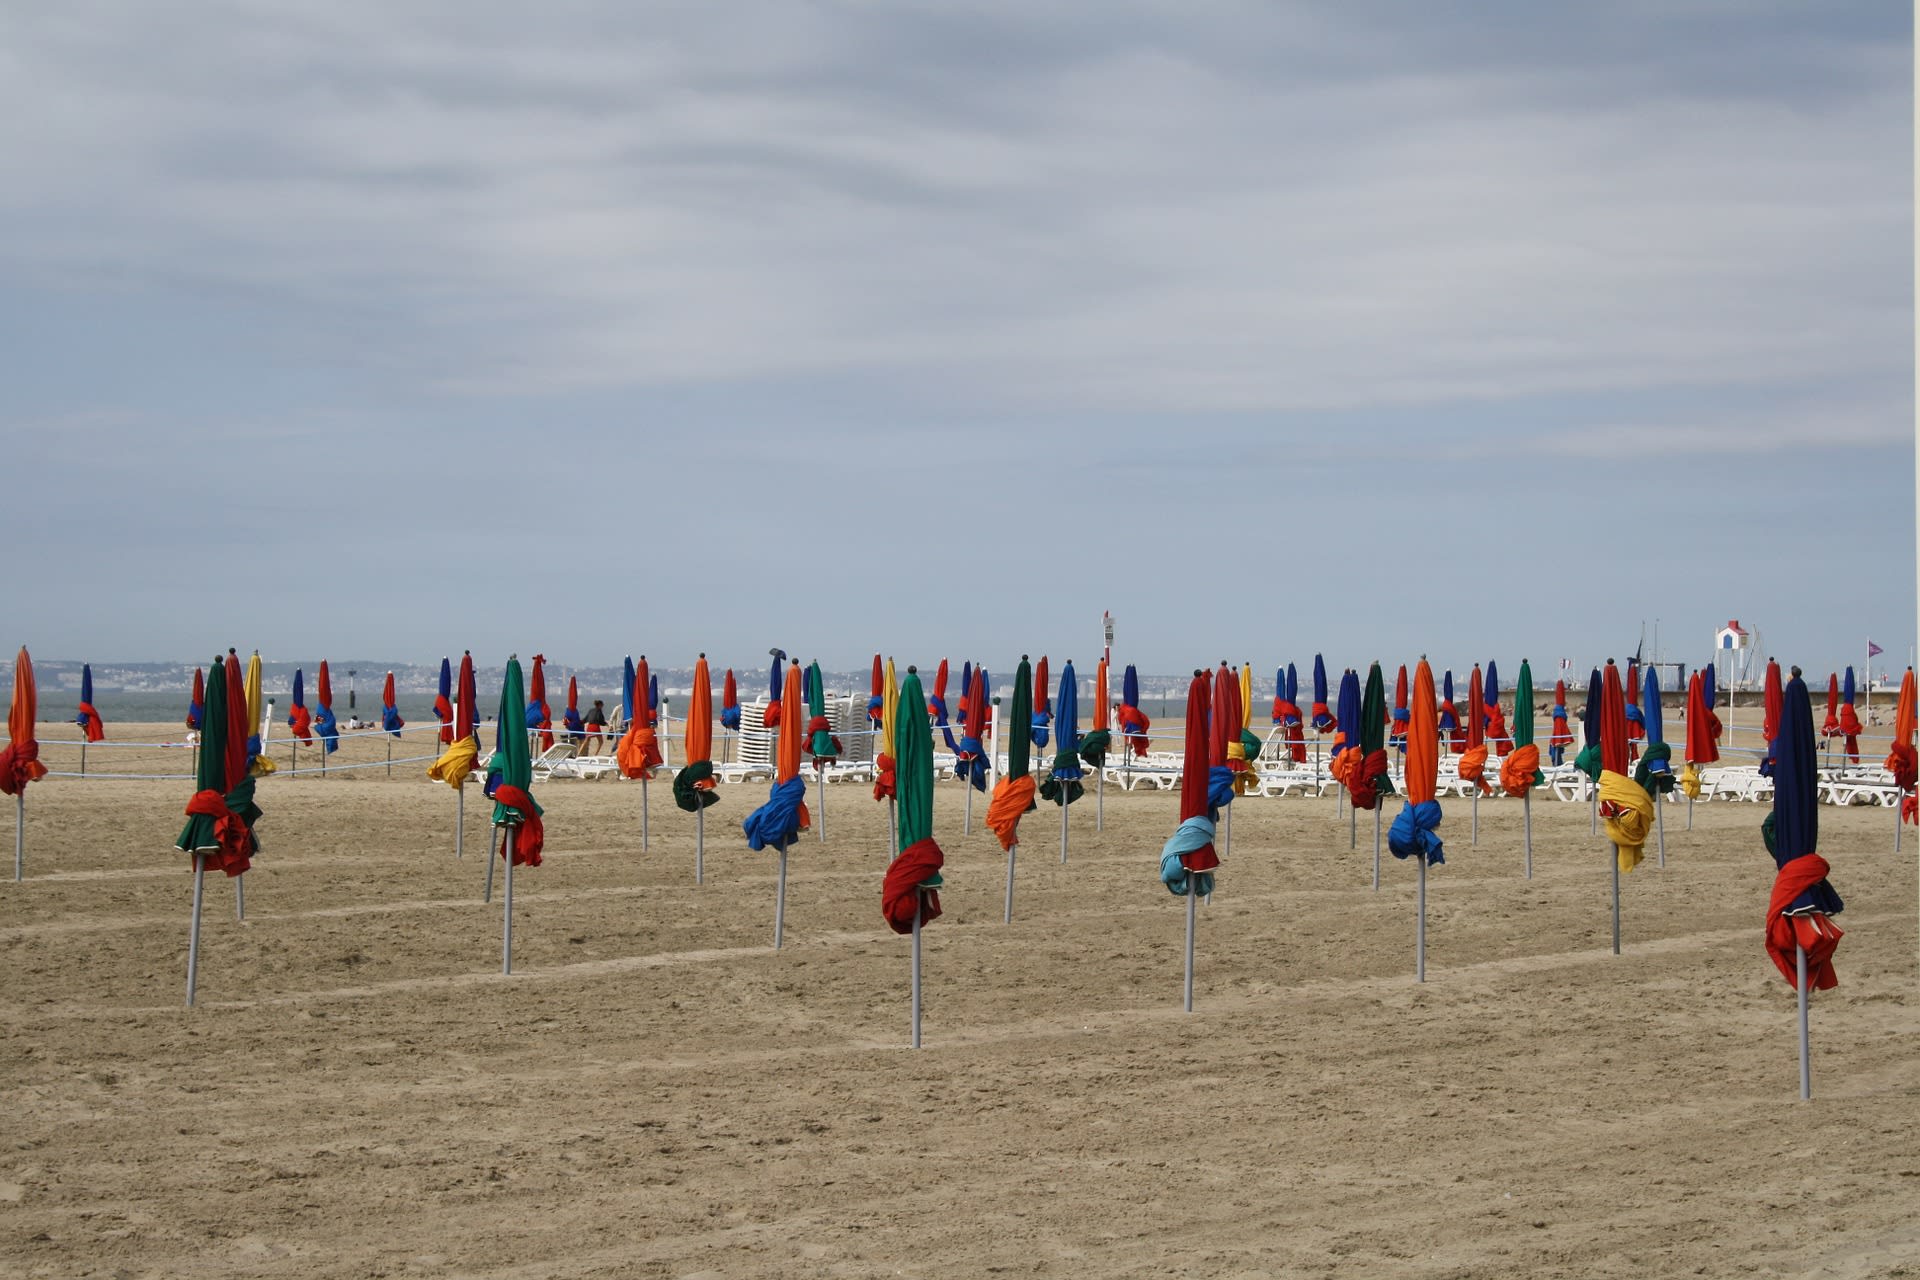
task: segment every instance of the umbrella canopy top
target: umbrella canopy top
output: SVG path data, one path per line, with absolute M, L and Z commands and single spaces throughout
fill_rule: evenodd
M 798 661 L 794 659 L 788 669 L 783 683 L 781 719 L 776 740 L 776 782 L 785 782 L 798 776 L 800 759 L 804 709 L 803 697 L 804 675 Z
M 1336 733 L 1336 750 L 1342 750 L 1359 747 L 1359 741 L 1362 692 L 1358 672 L 1348 668 L 1341 677 Z
M 1703 697 L 1707 708 L 1712 709 L 1716 701 L 1717 693 L 1715 669 L 1714 664 L 1710 663 L 1700 670 Z
M 1770 660 L 1766 669 L 1764 686 L 1762 731 L 1768 754 L 1773 755 L 1772 744 L 1777 736 L 1782 705 L 1783 693 L 1780 669 L 1777 661 Z
M 1232 669 L 1222 660 L 1214 674 L 1210 697 L 1210 714 L 1208 727 L 1209 759 L 1212 767 L 1227 767 L 1229 746 L 1238 740 L 1239 729 L 1238 696 L 1238 680 Z
M 479 739 L 479 721 L 476 714 L 477 684 L 474 666 L 470 651 L 465 651 L 461 662 L 458 680 L 458 699 L 456 707 L 455 739 L 472 738 Z
M 1485 745 L 1486 718 L 1484 712 L 1485 700 L 1483 692 L 1483 678 L 1480 666 L 1476 663 L 1469 677 L 1466 726 L 1467 745 L 1470 750 Z
M 1597 747 L 1601 745 L 1602 738 L 1601 723 L 1604 686 L 1600 668 L 1592 668 L 1586 704 L 1582 710 L 1583 747 Z
M 685 736 L 685 749 L 688 763 L 712 760 L 712 722 L 713 714 L 710 670 L 705 656 L 702 652 L 697 659 L 694 675 Z
M 1004 722 L 1008 740 L 1008 778 L 1021 778 L 1030 775 L 1031 755 L 1032 708 L 1031 699 L 1032 677 L 1031 668 L 1027 655 L 1023 654 L 1014 675 L 1009 712 Z
M 1437 788 L 1438 756 L 1438 726 L 1433 674 L 1427 661 L 1423 657 L 1417 664 L 1414 676 L 1405 765 L 1405 789 L 1408 802 L 1415 805 L 1435 800 Z
M 632 721 L 634 705 L 636 671 L 632 655 L 627 655 L 623 662 L 621 693 L 621 715 L 623 724 Z
M 1817 774 L 1811 706 L 1808 691 L 1796 667 L 1792 680 L 1782 690 L 1782 722 L 1778 727 L 1774 776 L 1774 856 L 1777 866 L 1818 850 Z
M 1091 725 L 1094 732 L 1110 731 L 1109 660 L 1103 657 L 1096 668 L 1094 703 Z
M 37 687 L 28 650 L 22 645 L 16 657 L 8 719 L 9 743 L 0 752 L 0 793 L 20 796 L 28 783 L 45 776 L 47 771 L 38 759 L 38 744 L 35 735 L 35 723 L 37 712 Z
M 1208 800 L 1210 752 L 1208 726 L 1211 708 L 1208 680 L 1204 672 L 1195 670 L 1189 687 L 1186 714 L 1180 812 L 1181 821 L 1208 816 L 1210 811 Z
M 926 727 L 928 712 L 916 666 L 910 666 L 900 689 L 900 705 L 892 747 L 896 763 L 897 813 L 898 820 L 897 851 L 904 851 L 911 846 L 932 836 L 932 807 L 933 785 L 932 744 Z
M 1078 751 L 1080 740 L 1078 725 L 1077 696 L 1077 678 L 1070 658 L 1063 666 L 1058 689 L 1056 723 L 1056 749 L 1062 753 Z
M 1529 661 L 1522 659 L 1516 684 L 1514 717 L 1512 727 L 1512 734 L 1515 747 L 1534 746 L 1534 719 L 1535 715 L 1533 681 Z
M 1657 669 L 1649 667 L 1643 683 L 1642 698 L 1643 720 L 1649 744 L 1664 743 L 1663 711 Z
M 1628 746 L 1624 691 L 1618 666 L 1610 658 L 1603 671 L 1600 723 L 1600 738 L 1603 770 L 1624 775 L 1628 768 Z

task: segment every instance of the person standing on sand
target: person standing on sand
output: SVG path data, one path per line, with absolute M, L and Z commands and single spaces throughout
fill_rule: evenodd
M 604 744 L 607 720 L 603 700 L 596 699 L 584 718 L 586 732 L 581 753 L 588 755 L 595 754 L 595 746 Z

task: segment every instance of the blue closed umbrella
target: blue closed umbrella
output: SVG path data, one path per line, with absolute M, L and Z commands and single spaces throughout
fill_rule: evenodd
M 1342 675 L 1338 703 L 1338 723 L 1345 735 L 1341 749 L 1358 749 L 1360 745 L 1359 731 L 1361 723 L 1362 688 L 1358 673 L 1350 668 Z
M 1778 868 L 1783 870 L 1796 859 L 1817 854 L 1819 829 L 1817 762 L 1810 696 L 1797 668 L 1784 693 L 1781 724 L 1776 739 L 1774 808 L 1769 820 L 1768 845 Z M 1844 908 L 1838 893 L 1823 878 L 1793 898 L 1785 910 L 1786 915 L 1837 914 Z
M 636 675 L 632 656 L 628 655 L 624 662 L 622 686 L 621 724 L 625 725 L 632 722 L 634 707 L 634 690 Z
M 440 741 L 444 744 L 450 744 L 453 739 L 453 722 L 454 718 L 452 670 L 449 657 L 443 656 L 438 679 L 434 712 L 440 723 Z
M 1078 752 L 1080 740 L 1077 724 L 1077 679 L 1072 662 L 1063 665 L 1057 692 L 1055 714 L 1055 754 L 1048 778 L 1041 783 L 1039 790 L 1043 799 L 1063 806 L 1077 800 L 1084 791 L 1080 779 L 1084 776 Z
M 1454 696 L 1453 678 L 1450 669 L 1443 672 L 1441 703 L 1437 718 L 1437 728 L 1441 736 L 1452 739 L 1460 727 Z M 1454 742 L 1455 750 L 1459 745 Z
M 1335 727 L 1337 723 L 1344 723 L 1344 718 L 1331 715 L 1328 709 L 1328 681 L 1323 656 L 1317 653 L 1314 660 L 1313 679 L 1313 703 L 1311 723 L 1317 733 L 1324 733 Z M 1358 704 L 1356 699 L 1355 709 L 1356 715 Z
M 657 674 L 650 674 L 648 684 L 648 697 L 649 725 L 657 724 L 660 701 L 659 684 Z

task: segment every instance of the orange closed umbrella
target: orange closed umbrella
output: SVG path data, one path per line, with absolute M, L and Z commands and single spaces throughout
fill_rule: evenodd
M 704 810 L 718 799 L 712 768 L 712 694 L 710 670 L 703 652 L 696 663 L 685 734 L 685 763 L 672 779 L 676 805 L 696 815 L 696 885 L 704 882 Z
M 1897 809 L 1895 851 L 1900 852 L 1904 823 L 1911 821 L 1920 821 L 1920 803 L 1914 795 L 1917 777 L 1920 773 L 1920 756 L 1916 755 L 1915 739 L 1916 725 L 1916 683 L 1913 668 L 1908 668 L 1902 680 L 1894 720 L 1893 739 L 1885 766 L 1894 777 L 1899 794 Z
M 775 748 L 776 775 L 767 802 L 749 814 L 742 824 L 750 847 L 756 851 L 771 846 L 779 854 L 774 939 L 774 948 L 779 949 L 783 942 L 788 851 L 800 833 L 810 828 L 810 817 L 805 804 L 805 784 L 799 777 L 801 741 L 804 728 L 803 673 L 797 659 L 787 669 L 783 686 Z
M 38 760 L 39 749 L 35 734 L 37 691 L 31 660 L 24 645 L 18 652 L 14 670 L 14 685 L 8 720 L 9 743 L 0 753 L 0 792 L 16 797 L 16 834 L 15 881 L 23 879 L 24 792 L 27 784 L 46 776 L 47 770 Z

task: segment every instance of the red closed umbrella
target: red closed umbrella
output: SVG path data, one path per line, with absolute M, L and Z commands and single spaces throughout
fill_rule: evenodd
M 1762 734 L 1765 754 L 1770 761 L 1773 754 L 1772 743 L 1777 735 L 1783 703 L 1783 690 L 1781 674 L 1777 661 L 1770 660 L 1765 673 Z
M 0 793 L 16 797 L 16 840 L 15 881 L 23 879 L 24 792 L 27 785 L 45 776 L 48 770 L 38 759 L 39 750 L 35 732 L 37 708 L 37 687 L 29 654 L 24 646 L 18 651 L 14 671 L 14 684 L 8 719 L 9 743 L 0 753 Z
M 1473 843 L 1477 843 L 1477 799 L 1479 794 L 1491 794 L 1492 788 L 1485 776 L 1488 753 L 1484 707 L 1483 678 L 1480 666 L 1476 664 L 1469 678 L 1465 717 L 1465 749 L 1457 759 L 1457 774 L 1463 780 L 1473 783 L 1476 787 L 1473 823 Z
M 1184 997 L 1186 1010 L 1191 1012 L 1193 1003 L 1194 949 L 1197 898 L 1211 895 L 1214 869 L 1221 864 L 1213 845 L 1214 826 L 1209 801 L 1210 745 L 1208 727 L 1210 700 L 1206 674 L 1196 670 L 1190 683 L 1187 701 L 1179 826 L 1162 851 L 1159 874 L 1169 891 L 1186 899 L 1186 952 Z

